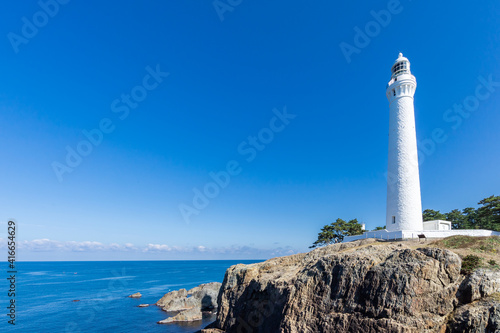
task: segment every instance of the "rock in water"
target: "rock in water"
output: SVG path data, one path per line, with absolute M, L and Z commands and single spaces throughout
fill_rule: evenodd
M 188 291 L 188 294 L 193 295 L 190 297 L 201 301 L 201 311 L 212 311 L 216 309 L 218 304 L 217 301 L 219 292 L 221 287 L 221 283 L 217 282 L 213 282 L 211 283 L 203 284 L 197 287 L 193 288 Z
M 196 306 L 196 299 L 188 298 L 188 293 L 186 289 L 181 289 L 179 290 L 170 292 L 164 295 L 156 304 L 161 307 L 165 311 L 180 311 L 190 309 Z
M 131 295 L 127 296 L 130 298 L 138 298 L 142 297 L 141 293 L 137 292 L 138 293 L 135 293 Z
M 201 332 L 310 333 L 319 332 L 432 332 L 480 332 L 472 328 L 479 321 L 489 328 L 496 328 L 500 323 L 498 312 L 500 301 L 491 300 L 475 312 L 467 309 L 464 300 L 490 296 L 500 291 L 496 282 L 500 276 L 499 271 L 487 273 L 488 279 L 471 277 L 471 282 L 477 285 L 469 288 L 460 272 L 461 260 L 458 255 L 448 250 L 433 248 L 411 249 L 401 243 L 382 243 L 372 239 L 331 245 L 307 253 L 272 259 L 262 263 L 232 266 L 226 272 L 219 296 L 219 305 L 216 321 Z M 481 332 L 500 332 L 493 330 Z M 483 286 L 480 281 L 487 281 Z
M 203 284 L 188 291 L 186 289 L 182 289 L 165 294 L 156 304 L 161 307 L 164 311 L 171 312 L 181 311 L 176 315 L 168 318 L 159 322 L 160 324 L 175 322 L 181 322 L 201 320 L 203 311 L 214 311 L 217 307 L 217 301 L 221 283 L 217 282 L 213 282 L 211 283 Z
M 203 311 L 211 311 L 217 308 L 217 297 L 222 283 L 217 282 L 213 282 L 211 283 L 203 284 L 188 291 L 186 289 L 182 289 L 165 294 L 156 304 L 161 307 L 166 311 L 180 311 L 193 308 L 197 308 Z
M 188 322 L 202 320 L 202 314 L 201 310 L 196 308 L 192 308 L 192 309 L 182 311 L 173 317 L 165 318 L 167 319 L 158 322 L 159 324 L 163 324 L 177 322 Z
M 172 291 L 164 295 L 161 299 L 157 301 L 156 305 L 163 307 L 167 304 L 169 304 L 174 301 L 178 299 L 182 299 L 186 298 L 188 294 L 186 289 L 179 289 L 181 290 Z

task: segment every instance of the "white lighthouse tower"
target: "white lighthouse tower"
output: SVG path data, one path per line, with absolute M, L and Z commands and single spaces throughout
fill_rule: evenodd
M 386 226 L 387 231 L 413 230 L 418 231 L 423 230 L 422 210 L 416 136 L 414 110 L 414 95 L 416 88 L 416 79 L 411 73 L 409 60 L 400 53 L 392 68 L 392 76 L 387 86 L 386 93 L 389 103 L 390 112 L 389 129 L 388 168 L 387 197 Z
M 414 110 L 414 101 L 413 97 L 416 89 L 416 79 L 411 73 L 409 60 L 400 53 L 392 68 L 392 74 L 391 79 L 387 85 L 386 94 L 389 101 L 390 116 L 389 127 L 389 140 L 388 163 L 386 229 L 380 230 L 367 231 L 362 234 L 344 237 L 343 242 L 349 242 L 366 238 L 372 238 L 388 240 L 394 240 L 422 238 L 442 238 L 457 235 L 478 236 L 500 236 L 500 232 L 488 230 L 478 230 L 452 229 L 451 221 L 437 220 L 423 222 L 420 187 L 417 144 L 416 136 Z

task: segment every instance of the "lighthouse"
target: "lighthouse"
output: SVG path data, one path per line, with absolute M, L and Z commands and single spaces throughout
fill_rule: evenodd
M 414 95 L 417 85 L 415 77 L 411 73 L 409 60 L 400 53 L 391 69 L 392 75 L 385 92 L 389 102 L 389 134 L 387 192 L 386 229 L 390 231 L 412 230 L 417 231 L 423 230 L 422 210 L 419 173 L 414 111 Z
M 418 157 L 414 110 L 414 94 L 417 86 L 415 77 L 411 73 L 409 60 L 400 53 L 391 69 L 392 75 L 385 92 L 389 102 L 389 137 L 386 217 L 386 229 L 367 231 L 362 234 L 344 237 L 343 242 L 349 242 L 361 239 L 372 238 L 388 240 L 400 240 L 420 238 L 442 238 L 457 235 L 462 235 L 482 237 L 489 236 L 500 236 L 500 232 L 489 230 L 482 230 L 452 229 L 452 222 L 443 220 L 436 220 L 423 222 L 418 161 Z

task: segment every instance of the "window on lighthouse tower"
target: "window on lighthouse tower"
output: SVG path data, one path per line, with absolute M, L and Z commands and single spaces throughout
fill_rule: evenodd
M 395 224 L 396 222 L 396 217 L 394 216 L 392 216 L 392 224 Z
M 404 62 L 400 62 L 394 65 L 393 70 L 393 75 L 395 76 L 404 73 L 408 73 L 408 66 L 407 62 L 403 61 Z

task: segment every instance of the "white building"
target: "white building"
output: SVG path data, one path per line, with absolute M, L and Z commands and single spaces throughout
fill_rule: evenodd
M 454 235 L 485 236 L 500 235 L 500 233 L 488 230 L 452 230 L 450 221 L 439 220 L 423 222 L 418 162 L 418 157 L 414 111 L 414 95 L 417 85 L 415 77 L 411 73 L 409 60 L 400 53 L 391 69 L 392 75 L 386 89 L 386 95 L 389 101 L 389 138 L 388 161 L 387 194 L 386 223 L 386 230 L 369 231 L 361 235 L 345 237 L 344 242 L 365 238 L 394 239 L 401 239 L 416 238 L 422 234 L 429 238 L 442 238 Z
M 423 230 L 450 230 L 452 229 L 451 224 L 451 222 L 443 220 L 433 220 L 431 221 L 427 221 L 423 222 Z

